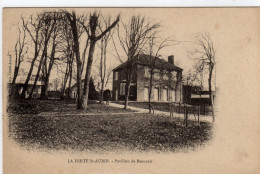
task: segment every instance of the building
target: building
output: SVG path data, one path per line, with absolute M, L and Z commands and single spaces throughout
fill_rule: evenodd
M 97 100 L 99 99 L 99 95 L 97 91 L 96 86 L 95 87 L 94 82 L 92 78 L 90 79 L 89 94 L 89 100 Z M 77 83 L 75 83 L 72 87 L 71 85 L 69 97 L 72 99 L 76 99 L 77 97 Z M 81 90 L 83 94 L 84 82 L 86 80 L 83 80 L 85 79 L 81 80 Z M 68 89 L 67 87 L 66 94 L 67 94 Z
M 183 85 L 183 103 L 185 103 L 193 105 L 210 105 L 211 103 L 210 96 L 210 92 L 208 91 L 203 90 L 199 87 L 197 86 Z M 212 91 L 213 97 L 213 101 L 215 98 L 215 93 L 216 92 Z
M 150 57 L 149 55 L 141 54 L 134 60 L 136 60 L 134 69 L 132 73 L 132 79 L 131 83 L 130 88 L 129 100 L 136 101 L 148 101 L 150 81 L 151 75 L 151 67 L 154 71 L 153 76 L 153 83 L 151 93 L 151 101 L 156 102 L 178 102 L 182 101 L 182 84 L 181 80 L 182 74 L 183 69 L 180 68 L 174 65 L 174 56 L 168 56 L 168 63 L 166 60 L 155 57 Z M 113 86 L 112 95 L 114 100 L 125 100 L 126 72 L 127 62 L 125 62 L 113 69 Z
M 15 97 L 20 97 L 22 93 L 24 86 L 25 79 L 22 75 L 22 78 L 21 76 L 17 76 L 16 81 L 14 85 L 14 91 Z M 34 92 L 33 90 L 32 98 L 39 98 L 41 93 L 42 84 L 43 82 L 39 79 L 36 84 L 35 87 Z M 31 93 L 32 89 L 34 85 L 35 79 L 35 75 L 31 75 L 30 79 L 28 83 L 27 91 L 25 93 L 25 98 L 28 98 L 30 93 Z M 11 84 L 12 83 L 8 83 L 8 87 L 10 91 L 12 86 Z
M 15 95 L 16 97 L 20 97 L 21 96 L 24 85 L 24 83 L 15 83 L 14 88 Z M 37 83 L 33 92 L 32 98 L 38 98 L 40 97 L 41 89 L 42 85 Z M 25 94 L 25 98 L 28 98 L 30 93 L 32 89 L 34 84 L 30 83 L 28 83 L 28 89 Z M 11 85 L 12 87 L 11 83 L 8 83 L 9 92 L 11 89 Z

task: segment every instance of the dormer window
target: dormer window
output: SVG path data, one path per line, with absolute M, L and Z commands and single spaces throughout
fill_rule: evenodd
M 178 79 L 176 78 L 177 76 L 177 72 L 176 71 L 172 71 L 171 73 L 173 81 L 174 79 Z
M 159 80 L 160 78 L 160 74 L 158 73 L 154 73 L 154 78 L 155 80 Z
M 163 80 L 169 80 L 169 74 L 167 70 L 164 70 L 163 73 Z
M 151 73 L 149 68 L 145 68 L 144 71 L 145 69 L 145 74 L 143 75 L 147 78 L 150 78 L 151 77 Z
M 154 72 L 156 73 L 153 74 L 153 78 L 156 80 L 159 80 L 160 78 L 160 71 L 157 69 L 156 68 Z
M 164 74 L 163 76 L 163 80 L 169 80 L 169 78 L 167 74 Z

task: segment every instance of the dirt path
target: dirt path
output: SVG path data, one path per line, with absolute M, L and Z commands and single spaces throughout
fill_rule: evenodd
M 128 106 L 129 109 L 136 111 L 136 113 L 147 113 L 150 111 L 147 109 L 139 108 L 131 106 Z M 212 117 L 210 116 L 200 116 L 200 121 L 210 122 L 211 124 L 212 120 Z M 168 116 L 170 116 L 170 113 L 168 112 L 156 110 L 154 110 L 154 113 L 157 114 L 162 114 Z M 113 107 L 124 108 L 124 105 L 119 104 L 115 103 L 110 102 L 112 103 L 108 104 Z M 184 118 L 184 114 L 176 113 L 174 111 L 173 116 L 173 117 Z M 198 119 L 198 117 L 193 115 L 192 113 L 190 116 L 189 114 L 189 119 L 196 120 Z

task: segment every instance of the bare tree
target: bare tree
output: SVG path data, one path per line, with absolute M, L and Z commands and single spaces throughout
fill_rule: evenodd
M 15 92 L 15 82 L 19 72 L 20 66 L 24 59 L 25 54 L 27 54 L 27 51 L 24 52 L 24 48 L 26 44 L 25 40 L 26 36 L 26 30 L 23 26 L 22 28 L 22 33 L 21 35 L 21 31 L 19 28 L 18 31 L 19 29 L 18 37 L 17 41 L 15 45 L 15 60 L 14 73 L 12 82 L 11 87 L 11 94 L 12 96 Z
M 106 35 L 110 30 L 116 26 L 120 19 L 119 15 L 116 20 L 103 31 L 101 31 L 101 34 L 97 36 L 97 28 L 99 25 L 99 17 L 94 11 L 94 13 L 90 15 L 90 17 L 88 27 L 85 25 L 83 25 L 88 35 L 89 41 L 90 39 L 89 50 L 88 59 L 86 68 L 86 72 L 85 76 L 83 92 L 82 99 L 81 99 L 84 104 L 84 108 L 87 108 L 88 104 L 89 86 L 90 79 L 92 66 L 93 60 L 93 56 L 95 49 L 96 42 Z
M 57 22 L 56 15 L 55 13 L 44 13 L 44 16 L 42 20 L 42 29 L 41 27 L 43 38 L 43 49 L 38 68 L 34 83 L 34 84 L 30 93 L 29 98 L 32 98 L 33 93 L 40 75 L 40 71 L 42 70 L 44 79 L 44 85 L 42 86 L 41 93 L 41 98 L 47 98 L 47 91 L 49 80 L 49 78 L 53 63 L 54 62 L 55 50 L 56 45 L 55 40 L 57 36 L 58 29 L 56 25 Z M 47 71 L 48 48 L 49 43 L 50 39 L 53 34 L 54 32 L 53 40 L 53 44 L 49 62 L 50 62 L 48 70 Z
M 210 101 L 212 106 L 212 114 L 213 122 L 215 121 L 214 110 L 214 103 L 212 89 L 212 81 L 215 64 L 215 50 L 213 42 L 209 33 L 204 33 L 206 34 L 198 34 L 197 37 L 197 43 L 199 47 L 199 48 L 195 50 L 195 55 L 196 53 L 199 57 L 199 63 L 201 71 L 204 70 L 202 71 L 206 70 L 208 74 L 208 85 Z
M 189 70 L 186 75 L 183 76 L 183 83 L 189 86 L 194 86 L 199 85 L 195 83 L 197 83 L 201 84 L 200 80 L 198 76 L 199 73 L 198 72 L 196 67 L 192 68 L 196 70 L 194 71 L 191 70 L 193 69 L 189 69 Z
M 104 89 L 107 85 L 109 79 L 112 72 L 112 70 L 111 68 L 107 68 L 107 49 L 109 41 L 110 41 L 113 34 L 110 29 L 110 31 L 108 32 L 101 38 L 100 43 L 100 61 L 98 69 L 99 69 L 99 73 L 100 89 L 100 104 L 102 104 L 103 99 L 103 95 Z M 110 16 L 106 19 L 103 18 L 105 28 L 108 28 L 111 24 L 111 18 Z M 101 30 L 102 30 L 102 26 L 100 25 Z
M 173 41 L 168 38 L 164 39 L 161 43 L 160 42 L 157 48 L 155 48 L 157 44 L 155 40 L 156 40 L 156 37 L 151 37 L 149 43 L 148 54 L 149 52 L 149 60 L 147 69 L 144 70 L 149 72 L 145 72 L 146 75 L 149 79 L 149 86 L 148 97 L 149 113 L 151 113 L 152 108 L 153 108 L 151 104 L 151 97 L 154 79 L 154 75 L 157 73 L 160 73 L 160 72 L 166 75 L 170 76 L 169 72 L 168 71 L 164 71 L 164 64 L 168 62 L 160 61 L 159 62 L 159 57 L 161 57 L 161 55 L 159 53 L 162 49 L 169 46 L 173 44 L 172 42 Z M 159 72 L 158 71 L 159 69 Z
M 137 16 L 132 16 L 129 23 L 125 25 L 122 21 L 123 31 L 121 31 L 119 26 L 117 27 L 117 31 L 120 44 L 125 53 L 127 57 L 125 72 L 126 76 L 125 100 L 125 104 L 124 108 L 127 109 L 128 105 L 128 101 L 130 90 L 130 85 L 132 81 L 133 77 L 133 75 L 139 55 L 144 49 L 147 43 L 150 39 L 152 37 L 157 33 L 156 29 L 158 29 L 160 25 L 158 23 L 152 24 L 154 23 L 145 17 Z M 123 62 L 120 56 L 118 54 L 118 59 L 122 62 Z M 123 37 L 122 35 L 123 32 Z
M 77 72 L 77 97 L 77 109 L 83 109 L 83 102 L 81 98 L 82 94 L 82 87 L 81 83 L 82 71 L 82 61 L 80 57 L 79 40 L 79 29 L 77 24 L 78 20 L 78 19 L 75 12 L 69 13 L 70 12 L 66 12 L 66 15 L 69 22 L 73 38 L 73 51 L 76 58 Z
M 63 59 L 63 60 L 66 64 L 66 69 L 64 73 L 64 77 L 62 90 L 62 94 L 61 98 L 64 98 L 67 84 L 68 81 L 67 99 L 70 99 L 70 91 L 72 78 L 73 70 L 74 57 L 73 44 L 73 38 L 71 30 L 70 25 L 66 19 L 66 17 L 63 22 L 62 31 L 61 39 L 62 41 L 60 45 L 61 51 L 64 58 Z M 83 59 L 84 61 L 84 58 Z
M 62 42 L 63 42 L 62 38 L 63 34 L 64 34 L 62 28 L 65 27 L 61 24 L 63 24 L 64 15 L 60 13 L 51 13 L 54 27 L 51 34 L 51 38 L 50 42 L 51 46 L 50 53 L 48 56 L 47 52 L 43 63 L 42 72 L 42 77 L 43 83 L 41 93 L 41 99 L 46 99 L 48 96 L 48 92 L 49 80 L 53 67 L 54 64 L 57 64 L 57 62 L 61 63 L 62 62 L 58 60 L 62 60 L 62 55 L 59 53 L 62 51 L 60 51 L 63 47 Z
M 58 90 L 58 88 L 60 84 L 60 80 L 57 78 L 56 77 L 53 81 L 53 86 L 55 91 L 57 92 Z
M 26 20 L 22 17 L 21 18 L 23 22 L 23 26 L 30 36 L 32 40 L 34 47 L 34 55 L 32 59 L 30 68 L 25 82 L 23 88 L 22 93 L 22 97 L 25 98 L 26 91 L 27 93 L 28 91 L 28 84 L 31 77 L 36 59 L 37 59 L 41 49 L 42 43 L 41 33 L 42 21 L 44 16 L 41 14 L 37 14 L 36 18 L 33 18 L 33 15 L 30 16 L 28 21 L 24 21 Z

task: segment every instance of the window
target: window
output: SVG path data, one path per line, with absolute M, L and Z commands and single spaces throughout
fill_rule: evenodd
M 158 73 L 154 73 L 154 78 L 155 80 L 159 80 L 160 78 L 160 74 Z
M 159 80 L 160 78 L 160 71 L 157 69 L 155 69 L 154 72 L 153 77 L 155 80 Z
M 115 72 L 115 80 L 118 80 L 118 72 Z
M 153 79 L 157 80 L 161 78 L 160 77 L 158 73 L 154 73 L 153 75 Z
M 149 68 L 145 68 L 144 71 L 145 69 L 145 74 L 143 75 L 147 78 L 150 78 L 151 77 L 151 73 Z
M 167 74 L 164 74 L 163 76 L 163 80 L 169 80 L 169 78 Z
M 176 71 L 172 71 L 171 73 L 172 75 L 172 79 L 175 80 L 177 76 L 177 72 Z
M 126 84 L 125 83 L 121 83 L 120 86 L 120 95 L 125 95 L 125 88 Z

